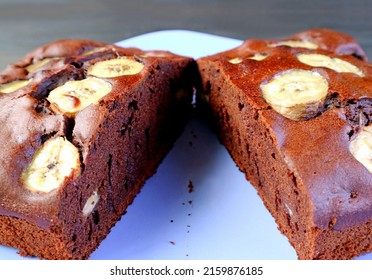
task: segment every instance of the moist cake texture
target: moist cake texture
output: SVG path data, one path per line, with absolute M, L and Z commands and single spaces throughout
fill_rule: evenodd
M 255 188 L 277 223 L 278 227 L 295 249 L 299 259 L 349 259 L 372 250 L 372 128 L 371 124 L 372 110 L 372 70 L 361 47 L 348 35 L 325 29 L 313 29 L 279 40 L 248 40 L 235 49 L 202 58 L 197 61 L 202 78 L 203 92 L 199 97 L 202 102 L 201 111 L 208 119 L 238 166 Z
M 87 259 L 126 210 L 146 180 L 155 173 L 157 167 L 181 132 L 191 111 L 192 87 L 197 71 L 196 63 L 193 59 L 159 51 L 146 52 L 132 48 L 122 48 L 112 45 L 82 40 L 61 40 L 42 46 L 0 73 L 0 228 L 0 244 L 18 248 L 21 256 L 35 256 L 46 259 Z

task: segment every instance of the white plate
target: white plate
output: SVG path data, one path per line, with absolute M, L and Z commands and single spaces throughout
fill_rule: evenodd
M 196 119 L 192 119 L 182 135 L 158 169 L 157 173 L 149 180 L 121 220 L 92 255 L 90 259 L 162 259 L 252 259 L 284 259 L 288 260 L 297 258 L 294 250 L 285 237 L 278 231 L 277 226 L 257 195 L 255 190 L 245 179 L 225 149 L 207 127 Z M 206 34 L 181 30 L 173 30 L 150 33 L 119 42 L 120 46 L 141 48 L 145 50 L 161 49 L 196 58 L 229 49 L 239 45 L 242 41 Z M 23 259 L 16 254 L 16 249 L 0 246 L 0 259 Z M 372 254 L 367 254 L 358 259 L 372 259 Z M 194 189 L 189 193 L 190 180 Z

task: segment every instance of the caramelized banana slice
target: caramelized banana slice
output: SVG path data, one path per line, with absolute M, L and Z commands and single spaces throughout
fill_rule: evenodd
M 289 40 L 285 40 L 287 41 L 282 41 L 270 44 L 269 43 L 269 47 L 286 46 L 288 46 L 294 48 L 304 48 L 312 50 L 318 49 L 318 47 L 315 43 L 308 41 L 301 41 Z
M 11 93 L 23 87 L 24 87 L 29 84 L 31 80 L 17 80 L 4 84 L 0 85 L 0 93 Z
M 328 92 L 328 83 L 326 79 L 317 72 L 299 69 L 292 69 L 278 74 L 270 81 L 261 84 L 261 89 L 263 94 L 263 98 L 270 104 L 275 111 L 288 118 L 294 120 L 305 120 L 316 116 L 319 107 L 323 104 Z
M 111 78 L 126 75 L 133 75 L 141 72 L 144 67 L 144 65 L 136 60 L 125 57 L 124 57 L 103 61 L 98 62 L 88 68 L 88 74 L 94 76 L 102 78 Z
M 97 47 L 95 48 L 94 48 L 88 51 L 83 52 L 81 55 L 82 56 L 87 56 L 92 54 L 101 52 L 107 49 L 106 47 Z
M 30 164 L 22 174 L 21 178 L 27 188 L 33 191 L 38 191 L 46 193 L 58 188 L 63 184 L 66 178 L 72 175 L 74 177 L 78 175 L 80 171 L 80 158 L 78 149 L 71 143 L 62 137 L 56 137 L 48 140 L 42 146 L 35 154 Z
M 45 65 L 50 62 L 54 60 L 59 60 L 62 58 L 60 57 L 51 57 L 49 58 L 45 58 L 41 60 L 37 61 L 32 64 L 31 64 L 24 68 L 28 71 L 28 72 L 33 73 L 37 71 Z
M 259 53 L 255 53 L 257 54 L 254 54 L 254 56 L 248 58 L 250 59 L 258 61 L 261 61 L 265 59 L 265 57 L 266 59 L 268 55 Z
M 248 59 L 257 60 L 255 61 L 260 61 L 264 60 L 267 56 L 268 55 L 257 53 L 252 56 L 247 58 Z M 242 62 L 243 60 L 242 58 L 238 57 L 232 59 L 231 60 L 230 58 L 229 63 L 234 64 L 238 64 Z
M 70 81 L 59 87 L 51 91 L 47 99 L 51 104 L 51 108 L 54 112 L 69 115 L 73 115 L 77 112 L 85 108 L 91 104 L 96 103 L 103 97 L 109 93 L 112 89 L 112 85 L 104 80 L 93 77 L 89 77 L 79 81 Z
M 365 76 L 364 75 L 364 74 L 359 68 L 352 64 L 346 61 L 342 60 L 338 58 L 335 58 L 320 54 L 298 54 L 297 57 L 299 61 L 305 64 L 316 67 L 325 67 L 333 70 L 337 72 L 348 72 L 353 73 L 361 77 Z
M 234 64 L 238 64 L 242 62 L 244 60 L 242 58 L 238 57 L 234 58 L 233 58 L 228 61 L 229 63 Z
M 370 173 L 372 173 L 372 126 L 366 126 L 368 127 L 364 127 L 362 131 L 358 134 L 356 138 L 351 141 L 349 146 L 349 150 L 354 157 L 367 168 Z

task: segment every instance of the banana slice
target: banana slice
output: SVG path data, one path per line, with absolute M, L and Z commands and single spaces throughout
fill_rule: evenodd
M 72 175 L 75 177 L 79 174 L 80 166 L 80 158 L 78 149 L 71 143 L 62 137 L 56 137 L 48 140 L 43 145 L 35 154 L 30 164 L 22 174 L 21 178 L 27 188 L 33 191 L 37 191 L 47 193 L 60 187 L 64 182 L 66 178 Z
M 333 70 L 337 72 L 348 72 L 353 73 L 361 77 L 365 76 L 364 75 L 364 74 L 359 68 L 352 64 L 346 61 L 342 60 L 338 58 L 335 58 L 320 54 L 298 54 L 297 57 L 299 61 L 305 64 L 316 67 L 325 67 Z
M 94 48 L 88 51 L 83 52 L 81 55 L 81 56 L 85 56 L 90 55 L 96 53 L 102 52 L 102 51 L 106 50 L 106 47 L 97 47 L 95 48 Z
M 368 127 L 364 127 L 362 131 L 358 134 L 356 138 L 351 141 L 349 146 L 349 150 L 354 157 L 367 168 L 370 173 L 372 173 L 372 126 L 366 126 Z
M 270 81 L 261 84 L 261 90 L 263 94 L 263 98 L 270 104 L 275 111 L 288 118 L 294 120 L 305 120 L 316 116 L 319 107 L 323 104 L 328 92 L 328 83 L 326 79 L 317 72 L 300 69 L 292 69 L 279 73 Z
M 89 77 L 85 79 L 78 81 L 70 81 L 59 87 L 51 91 L 47 99 L 51 104 L 51 108 L 54 112 L 73 116 L 76 112 L 80 111 L 85 108 L 91 104 L 96 103 L 103 97 L 109 93 L 112 89 L 112 85 L 104 80 L 93 77 Z
M 254 54 L 254 56 L 248 58 L 250 59 L 258 61 L 261 61 L 265 59 L 265 57 L 266 59 L 268 55 L 264 54 L 263 54 L 258 53 Z
M 144 67 L 144 65 L 136 60 L 125 57 L 124 57 L 103 61 L 98 62 L 88 68 L 88 74 L 94 76 L 102 78 L 111 78 L 126 75 L 133 75 L 141 72 Z
M 318 45 L 315 44 L 315 43 L 308 41 L 301 41 L 289 40 L 285 40 L 287 41 L 282 41 L 270 44 L 269 43 L 269 47 L 286 46 L 288 46 L 294 48 L 304 48 L 312 50 L 318 49 Z
M 83 216 L 87 216 L 92 212 L 99 201 L 100 197 L 96 190 L 94 191 L 92 195 L 88 198 L 83 208 Z
M 230 59 L 228 62 L 232 64 L 238 64 L 242 62 L 243 60 L 243 59 L 239 57 L 235 57 L 237 58 Z
M 268 56 L 263 54 L 257 53 L 252 56 L 247 58 L 250 59 L 258 61 L 262 61 L 263 60 Z M 238 57 L 232 59 L 231 60 L 230 58 L 229 63 L 234 64 L 238 64 L 242 62 L 243 60 L 242 58 Z
M 50 62 L 54 60 L 59 60 L 62 58 L 60 57 L 53 57 L 49 58 L 46 58 L 29 65 L 26 67 L 25 68 L 29 73 L 33 73 L 37 71 L 45 65 Z
M 11 93 L 23 87 L 24 87 L 29 84 L 31 80 L 17 80 L 4 84 L 0 85 L 0 93 Z

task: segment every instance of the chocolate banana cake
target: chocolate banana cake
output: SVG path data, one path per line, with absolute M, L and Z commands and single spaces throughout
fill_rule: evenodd
M 0 244 L 18 248 L 21 256 L 34 256 L 45 259 L 87 259 L 130 205 L 146 180 L 156 172 L 157 167 L 181 132 L 189 116 L 193 91 L 192 85 L 197 74 L 197 65 L 193 59 L 161 51 L 146 52 L 132 48 L 121 48 L 114 45 L 82 40 L 62 40 L 45 45 L 30 53 L 21 60 L 7 67 L 0 75 Z
M 203 92 L 200 96 L 203 106 L 200 111 L 208 117 L 219 137 L 240 169 L 256 189 L 263 202 L 275 219 L 280 230 L 287 238 L 296 251 L 299 259 L 349 259 L 372 250 L 372 66 L 367 63 L 365 54 L 359 45 L 348 35 L 324 29 L 314 29 L 280 40 L 248 40 L 235 49 L 199 59 L 197 63 L 202 77 Z

